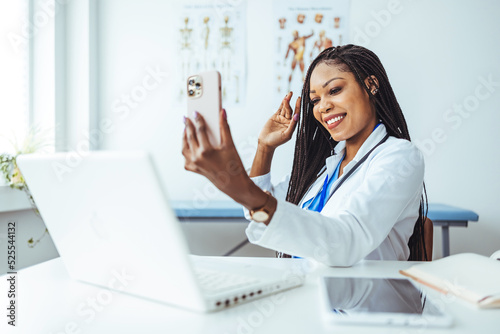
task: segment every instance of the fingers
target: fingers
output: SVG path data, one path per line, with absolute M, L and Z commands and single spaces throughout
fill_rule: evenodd
M 294 116 L 300 114 L 301 104 L 301 96 L 299 96 L 296 101 L 294 113 Z
M 195 123 L 194 121 L 196 132 L 196 137 L 199 145 L 202 149 L 206 149 L 211 148 L 211 144 L 208 137 L 207 130 L 207 125 L 202 115 L 197 112 L 196 111 L 194 115 L 195 119 Z
M 234 144 L 227 119 L 227 114 L 225 110 L 226 109 L 221 109 L 219 120 L 220 124 L 220 125 L 221 146 L 234 146 Z
M 196 139 L 194 135 L 192 122 L 188 118 L 184 117 L 185 128 L 183 133 L 182 146 L 182 153 L 185 158 L 185 163 L 184 167 L 186 170 L 196 172 L 196 166 L 192 162 L 194 154 L 195 147 L 198 147 Z
M 293 94 L 293 92 L 289 92 L 285 97 L 282 103 L 281 114 L 280 112 L 281 116 L 282 116 L 288 119 L 290 119 L 292 115 L 292 111 L 289 103 L 291 98 Z
M 186 117 L 184 117 L 185 128 L 184 128 L 182 140 L 182 153 L 185 157 L 190 150 L 190 147 L 188 142 L 187 133 L 186 121 Z
M 195 172 L 197 171 L 196 167 L 193 163 L 193 153 L 190 147 L 189 146 L 187 136 L 187 132 L 185 129 L 183 136 L 183 138 L 182 153 L 185 158 L 185 162 L 184 167 L 186 170 Z
M 196 134 L 195 127 L 193 123 L 190 119 L 186 117 L 185 120 L 185 124 L 184 139 L 183 144 L 185 144 L 185 147 L 192 151 L 198 148 L 199 147 L 198 140 Z
M 285 131 L 284 133 L 287 138 L 291 138 L 291 136 L 293 133 L 295 129 L 300 116 L 301 101 L 301 97 L 298 97 L 296 101 L 295 107 L 295 111 L 293 116 L 288 127 Z
M 283 107 L 283 103 L 284 99 L 283 99 L 276 113 L 274 114 L 279 115 L 281 115 L 281 112 Z
M 183 142 L 182 153 L 185 158 L 185 163 L 184 167 L 186 170 L 202 174 L 201 166 L 199 163 L 199 156 L 211 148 L 206 130 L 206 123 L 203 117 L 199 113 L 195 113 L 195 122 L 188 118 L 184 117 L 185 124 L 185 128 L 183 136 Z

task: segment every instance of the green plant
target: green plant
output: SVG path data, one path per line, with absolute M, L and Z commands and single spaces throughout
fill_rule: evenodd
M 16 162 L 16 156 L 8 154 L 0 154 L 0 170 L 5 180 L 10 187 L 16 189 L 23 190 L 26 185 L 21 173 L 20 172 Z
M 33 210 L 41 218 L 39 211 L 28 187 L 18 167 L 16 160 L 17 156 L 21 154 L 27 154 L 34 153 L 50 145 L 50 142 L 48 141 L 46 132 L 42 132 L 39 127 L 32 127 L 25 138 L 19 146 L 18 141 L 11 142 L 14 148 L 15 153 L 11 154 L 5 153 L 0 155 L 0 171 L 5 181 L 11 188 L 21 190 L 25 192 Z M 32 248 L 46 235 L 48 234 L 48 230 L 46 228 L 44 232 L 40 237 L 35 240 L 31 237 L 28 241 L 28 246 Z

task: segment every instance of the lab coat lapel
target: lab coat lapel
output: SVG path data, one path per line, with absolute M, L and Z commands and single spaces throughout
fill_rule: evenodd
M 311 199 L 321 190 L 325 180 L 327 174 L 331 178 L 340 160 L 344 156 L 345 142 L 343 141 L 337 144 L 334 150 L 334 155 L 328 157 L 325 161 L 326 169 L 326 173 L 324 172 L 325 168 L 322 169 L 319 174 L 323 173 L 313 184 L 308 191 L 301 202 L 300 206 L 304 203 Z
M 369 151 L 382 140 L 387 133 L 386 129 L 384 124 L 380 124 L 370 135 L 365 141 L 360 148 L 353 159 L 353 160 L 348 163 L 344 168 L 341 177 L 350 171 L 364 156 Z
M 326 166 L 326 173 L 324 173 L 315 181 L 299 204 L 300 206 L 315 196 L 321 190 L 327 174 L 330 178 L 331 177 L 341 158 L 343 157 L 345 149 L 345 141 L 338 142 L 334 150 L 334 155 L 327 158 L 325 162 Z M 341 177 L 334 182 L 333 186 L 347 173 L 353 168 L 360 159 L 381 140 L 382 140 L 387 133 L 385 126 L 381 123 L 370 135 L 364 142 L 351 162 L 348 163 L 344 168 Z

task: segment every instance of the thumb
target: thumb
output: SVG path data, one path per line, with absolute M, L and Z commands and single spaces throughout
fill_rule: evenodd
M 221 109 L 219 120 L 220 127 L 221 145 L 221 146 L 228 145 L 234 145 L 233 141 L 228 122 L 227 121 L 227 114 L 225 109 Z
M 284 133 L 287 137 L 291 137 L 295 129 L 300 116 L 300 105 L 301 97 L 298 97 L 296 103 L 295 107 L 294 114 L 287 129 L 284 132 Z

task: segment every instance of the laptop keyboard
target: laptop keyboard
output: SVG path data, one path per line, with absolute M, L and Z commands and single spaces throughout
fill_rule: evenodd
M 216 293 L 232 289 L 243 288 L 241 287 L 249 286 L 260 282 L 255 278 L 236 274 L 232 273 L 215 271 L 204 269 L 196 268 L 196 274 L 202 288 L 204 291 L 212 293 Z

